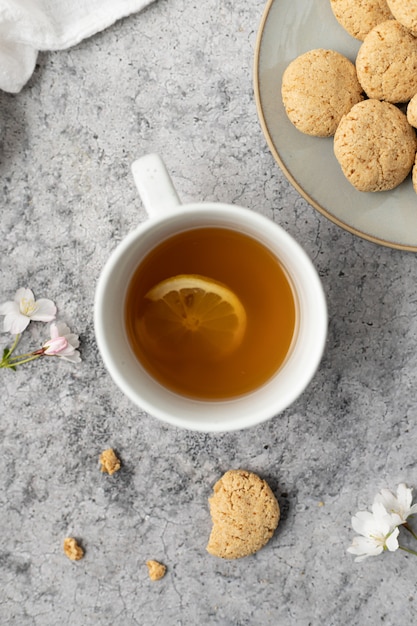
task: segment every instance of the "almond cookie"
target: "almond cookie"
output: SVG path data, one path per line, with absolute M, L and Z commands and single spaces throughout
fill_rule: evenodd
M 242 470 L 230 470 L 214 485 L 213 494 L 209 499 L 210 510 L 213 525 L 206 551 L 215 556 L 227 559 L 237 559 L 254 553 L 264 546 L 272 537 L 279 521 L 280 511 L 278 503 L 272 491 L 267 483 L 254 473 Z
M 335 134 L 334 141 L 334 152 L 345 176 L 354 187 L 360 191 L 381 191 L 393 189 L 401 183 L 409 173 L 413 165 L 417 147 L 416 135 L 414 130 L 408 122 L 405 114 L 392 104 L 373 99 L 369 99 L 355 105 L 347 115 L 343 117 Z
M 417 0 L 387 0 L 387 3 L 395 19 L 408 29 L 413 35 L 417 36 Z
M 332 10 L 336 18 L 341 25 L 350 35 L 359 40 L 363 41 L 368 32 L 376 25 L 393 17 L 386 0 L 330 0 Z
M 369 98 L 373 98 L 393 103 L 403 103 L 411 99 L 417 92 L 417 40 L 405 27 L 395 20 L 388 20 L 376 26 L 368 33 L 358 52 L 356 63 L 357 76 L 361 85 Z
M 413 96 L 413 97 L 408 104 L 406 113 L 409 124 L 415 128 L 417 128 L 417 94 Z
M 309 135 L 327 137 L 333 135 L 342 116 L 350 110 L 352 106 L 363 99 L 361 87 L 358 80 L 355 67 L 351 61 L 341 54 L 333 50 L 315 49 L 301 55 L 290 63 L 283 74 L 281 91 L 283 103 L 287 114 L 290 120 L 298 130 Z

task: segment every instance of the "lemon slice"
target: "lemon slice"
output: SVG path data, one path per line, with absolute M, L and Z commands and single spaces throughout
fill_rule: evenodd
M 203 276 L 182 274 L 164 280 L 152 288 L 145 296 L 147 303 L 144 322 L 148 338 L 166 354 L 180 352 L 184 356 L 197 361 L 199 357 L 220 358 L 233 351 L 241 344 L 246 328 L 246 312 L 239 298 L 224 284 Z

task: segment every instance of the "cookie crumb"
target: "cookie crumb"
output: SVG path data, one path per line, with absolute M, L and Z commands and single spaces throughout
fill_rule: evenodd
M 63 549 L 66 556 L 71 560 L 78 560 L 82 559 L 84 555 L 84 551 L 74 538 L 68 537 L 64 539 Z
M 146 562 L 149 572 L 149 576 L 152 581 L 158 580 L 164 577 L 166 573 L 166 566 L 154 560 L 149 560 Z
M 100 456 L 101 470 L 102 472 L 106 472 L 110 475 L 114 474 L 114 473 L 120 469 L 121 465 L 120 461 L 117 457 L 113 449 L 109 447 L 109 449 L 103 451 Z

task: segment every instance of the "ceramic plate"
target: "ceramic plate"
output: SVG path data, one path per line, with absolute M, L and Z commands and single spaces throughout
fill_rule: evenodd
M 417 252 L 417 195 L 413 189 L 410 176 L 398 187 L 391 191 L 371 193 L 359 192 L 346 180 L 333 153 L 333 139 L 311 137 L 298 131 L 287 118 L 281 99 L 281 83 L 284 70 L 291 61 L 301 54 L 315 48 L 333 49 L 343 54 L 354 62 L 361 42 L 354 39 L 340 26 L 333 14 L 329 0 L 269 0 L 262 18 L 256 45 L 254 75 L 254 85 L 257 109 L 263 131 L 272 154 L 290 182 L 309 203 L 328 218 L 346 230 L 376 243 L 405 250 Z

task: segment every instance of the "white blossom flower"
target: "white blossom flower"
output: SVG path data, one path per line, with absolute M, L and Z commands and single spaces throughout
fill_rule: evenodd
M 388 513 L 398 516 L 399 520 L 398 524 L 405 524 L 409 516 L 417 513 L 417 503 L 412 505 L 412 488 L 408 488 L 404 483 L 398 484 L 396 495 L 394 495 L 389 489 L 382 489 L 380 492 L 375 498 L 374 502 L 382 504 Z
M 356 555 L 355 561 L 361 561 L 370 556 L 376 556 L 380 554 L 385 550 L 394 551 L 399 548 L 398 537 L 399 532 L 398 525 L 398 516 L 389 514 L 381 503 L 375 501 L 372 507 L 372 512 L 364 511 L 359 511 L 352 519 L 352 525 L 354 530 L 360 535 L 353 538 L 352 545 L 346 550 L 350 553 Z
M 34 293 L 29 289 L 21 288 L 17 290 L 13 301 L 6 302 L 0 305 L 0 314 L 5 316 L 3 328 L 5 332 L 10 332 L 15 335 L 19 334 L 25 330 L 31 320 L 38 321 L 48 322 L 54 319 L 56 314 L 56 306 L 50 299 L 40 299 L 35 301 Z
M 78 350 L 79 342 L 78 336 L 70 331 L 69 327 L 64 322 L 53 322 L 50 327 L 51 339 L 47 341 L 43 344 L 43 354 L 49 356 L 58 356 L 65 360 L 75 363 L 79 363 L 81 360 L 80 354 Z

